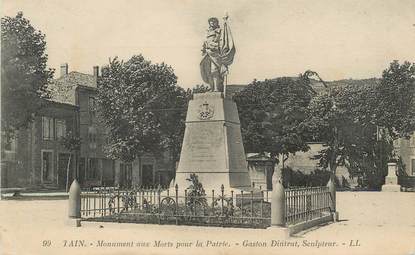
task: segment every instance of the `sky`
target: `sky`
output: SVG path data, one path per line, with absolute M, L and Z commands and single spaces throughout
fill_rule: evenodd
M 355 79 L 379 77 L 392 60 L 408 61 L 415 62 L 415 0 L 336 0 L 315 0 L 311 1 L 281 0 L 237 0 L 233 1 L 219 0 L 122 0 L 114 1 L 92 0 L 2 0 L 2 16 L 15 16 L 18 11 L 23 11 L 25 17 L 31 21 L 32 25 L 46 34 L 48 61 L 49 66 L 56 69 L 55 77 L 59 75 L 59 65 L 68 62 L 69 70 L 92 74 L 92 67 L 96 65 L 101 66 L 108 64 L 110 58 L 118 57 L 127 61 L 133 54 L 140 54 L 155 63 L 164 62 L 173 67 L 180 86 L 188 88 L 202 83 L 199 68 L 201 57 L 201 46 L 205 38 L 208 17 L 222 18 L 227 11 L 236 47 L 236 54 L 228 78 L 228 84 L 247 84 L 254 79 L 260 80 L 284 76 L 295 76 L 308 69 L 318 72 L 324 80 Z

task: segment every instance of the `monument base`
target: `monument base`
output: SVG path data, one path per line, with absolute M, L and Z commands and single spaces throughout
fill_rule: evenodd
M 266 198 L 265 192 L 251 186 L 237 187 L 232 187 L 223 185 L 223 191 L 224 195 L 229 197 L 233 196 L 236 202 L 240 204 L 242 200 L 244 204 L 248 201 L 253 200 L 254 202 L 258 202 Z M 215 197 L 221 195 L 222 193 L 221 187 L 217 188 L 217 185 L 212 186 L 206 185 L 202 182 L 201 182 L 205 191 L 206 196 L 211 198 L 213 193 Z M 169 186 L 168 190 L 163 190 L 161 194 L 164 196 L 175 196 L 176 192 L 175 184 L 177 183 L 173 179 Z M 182 188 L 178 188 L 177 192 L 179 197 L 184 197 L 186 188 L 189 193 L 189 187 L 192 183 L 188 182 L 188 185 Z M 270 200 L 270 196 L 271 198 L 271 193 L 268 194 Z
M 226 194 L 228 194 L 232 191 L 239 194 L 240 191 L 247 192 L 251 192 L 252 188 L 247 181 L 245 186 L 242 181 L 243 181 L 249 178 L 249 173 L 233 173 L 219 172 L 215 173 L 209 172 L 210 173 L 196 172 L 179 172 L 181 173 L 176 173 L 177 183 L 179 187 L 179 191 L 183 191 L 183 190 L 188 188 L 192 183 L 187 180 L 191 174 L 196 174 L 200 183 L 202 184 L 207 194 L 210 194 L 213 189 L 216 194 L 220 194 L 222 185 Z
M 178 192 L 182 194 L 192 183 L 188 180 L 192 174 L 195 174 L 202 185 L 207 195 L 211 194 L 213 189 L 215 194 L 220 194 L 222 186 L 225 194 L 230 194 L 232 190 L 236 193 L 241 193 L 236 190 L 250 191 L 251 185 L 242 139 L 240 124 L 236 103 L 229 98 L 225 98 L 222 92 L 209 92 L 195 94 L 193 99 L 189 103 L 186 119 L 186 126 L 179 164 L 176 173 L 174 185 L 178 184 Z
M 399 192 L 401 191 L 401 187 L 400 185 L 392 184 L 385 184 L 387 185 L 382 185 L 382 192 Z

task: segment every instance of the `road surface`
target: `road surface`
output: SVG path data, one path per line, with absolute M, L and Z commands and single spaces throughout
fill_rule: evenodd
M 317 227 L 287 239 L 277 230 L 270 229 L 264 230 L 206 227 L 103 223 L 85 223 L 79 228 L 66 226 L 67 200 L 0 200 L 0 254 L 59 254 L 224 254 L 366 254 L 384 254 L 415 255 L 415 193 L 349 192 L 337 192 L 337 207 L 340 214 L 340 222 Z

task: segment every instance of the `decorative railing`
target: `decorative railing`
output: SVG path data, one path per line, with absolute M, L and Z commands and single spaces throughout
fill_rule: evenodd
M 287 225 L 291 225 L 299 223 L 304 222 L 330 214 L 333 203 L 330 192 L 328 187 L 305 187 L 301 188 L 293 188 L 285 190 L 285 214 Z
M 225 192 L 223 184 L 218 193 L 213 190 L 209 194 L 201 195 L 186 189 L 182 192 L 176 184 L 176 187 L 168 189 L 160 187 L 154 188 L 149 188 L 137 187 L 127 190 L 122 190 L 115 188 L 96 188 L 93 190 L 83 191 L 81 194 L 81 216 L 83 220 L 106 221 L 128 222 L 145 223 L 168 224 L 222 226 L 265 228 L 270 225 L 270 203 L 265 200 L 269 196 L 267 191 L 235 192 L 233 191 Z
M 415 188 L 415 176 L 398 176 L 398 184 L 402 186 L 405 190 L 408 189 L 414 190 Z
M 138 187 L 127 190 L 122 190 L 115 187 L 101 187 L 83 191 L 81 195 L 81 216 L 83 220 L 167 224 L 190 225 L 225 226 L 259 228 L 265 228 L 271 225 L 271 191 L 263 190 L 230 192 L 225 192 L 223 184 L 219 192 L 212 191 L 204 195 L 198 195 L 193 191 L 188 190 L 180 191 L 177 185 L 173 188 L 153 187 L 148 188 Z M 285 219 L 286 225 L 293 225 L 331 214 L 333 206 L 333 201 L 328 187 L 299 187 L 285 189 Z

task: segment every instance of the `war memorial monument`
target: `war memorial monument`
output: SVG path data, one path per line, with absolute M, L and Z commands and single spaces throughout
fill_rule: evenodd
M 206 38 L 202 50 L 203 58 L 200 64 L 202 80 L 210 86 L 210 91 L 205 93 L 196 93 L 189 103 L 186 119 L 186 126 L 180 159 L 176 173 L 175 182 L 179 187 L 186 187 L 190 184 L 187 180 L 192 173 L 196 174 L 206 190 L 219 190 L 222 184 L 225 190 L 235 189 L 244 190 L 250 188 L 250 181 L 240 128 L 240 123 L 236 104 L 230 97 L 226 96 L 227 75 L 229 66 L 233 61 L 235 53 L 235 47 L 230 29 L 227 23 L 226 15 L 222 29 L 217 18 L 210 18 Z

